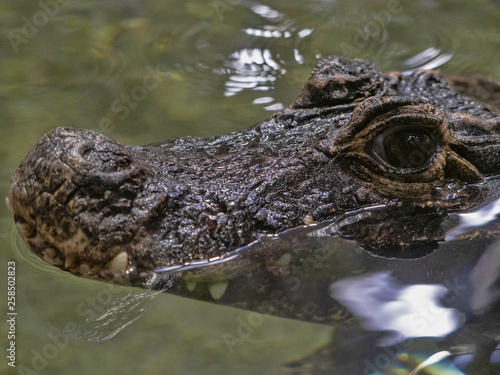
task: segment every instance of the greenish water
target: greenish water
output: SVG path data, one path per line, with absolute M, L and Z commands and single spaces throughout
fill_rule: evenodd
M 0 3 L 1 36 L 0 43 L 0 195 L 6 196 L 9 180 L 21 159 L 46 131 L 60 125 L 99 130 L 124 143 L 143 144 L 186 135 L 208 136 L 242 129 L 269 116 L 276 109 L 289 105 L 298 94 L 318 57 L 336 54 L 370 59 L 382 70 L 404 70 L 418 67 L 439 68 L 445 74 L 479 74 L 500 80 L 500 4 L 496 1 L 299 1 L 254 3 L 241 0 L 185 1 L 45 1 L 35 2 L 6 0 Z M 157 295 L 121 288 L 110 290 L 106 284 L 78 279 L 28 258 L 16 232 L 9 211 L 0 205 L 0 295 L 3 314 L 6 310 L 7 260 L 15 259 L 17 284 L 16 369 L 8 368 L 5 355 L 0 362 L 1 374 L 284 374 L 283 364 L 307 355 L 328 340 L 332 328 L 270 317 L 235 344 L 227 344 L 224 333 L 236 335 L 249 313 L 161 294 Z M 0 332 L 1 350 L 8 348 L 7 324 L 3 321 Z M 92 325 L 88 319 L 93 314 L 103 314 L 102 325 Z M 125 323 L 138 318 L 110 339 L 105 339 Z M 115 324 L 105 317 L 108 310 L 113 314 Z M 421 55 L 420 63 L 409 59 Z

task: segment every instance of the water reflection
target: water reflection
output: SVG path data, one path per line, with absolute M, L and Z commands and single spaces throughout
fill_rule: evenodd
M 469 278 L 473 288 L 473 292 L 470 303 L 472 309 L 475 313 L 479 313 L 498 300 L 500 296 L 500 239 L 496 239 L 486 250 L 471 272 Z
M 73 316 L 67 316 L 72 324 L 69 330 L 67 322 L 64 327 L 60 327 L 60 321 L 54 324 L 55 329 L 62 331 L 67 336 L 78 341 L 93 341 L 97 342 L 110 339 L 141 317 L 146 312 L 156 295 L 162 291 L 153 292 L 146 290 L 138 290 L 134 288 L 130 288 L 127 294 L 127 289 L 117 286 L 108 285 L 101 288 L 95 295 L 89 296 L 85 299 L 81 298 L 82 301 L 76 306 Z
M 266 49 L 263 50 L 257 48 L 253 49 L 244 49 L 232 53 L 231 55 L 223 64 L 230 73 L 229 77 L 225 84 L 225 90 L 224 95 L 228 97 L 235 95 L 245 89 L 250 89 L 258 91 L 267 91 L 271 89 L 271 83 L 275 81 L 277 73 L 283 74 L 287 71 L 279 66 L 281 65 L 274 60 L 270 50 Z
M 399 282 L 387 272 L 377 273 L 377 274 L 346 279 L 333 283 L 330 287 L 330 296 L 344 305 L 352 314 L 358 318 L 365 329 L 372 331 L 391 331 L 392 334 L 379 341 L 379 345 L 384 346 L 394 345 L 409 338 L 422 337 L 442 337 L 451 333 L 461 326 L 465 320 L 463 314 L 456 310 L 442 306 L 441 300 L 449 290 L 442 285 L 427 285 L 423 284 L 405 285 Z
M 308 36 L 314 31 L 310 28 L 299 29 L 295 21 L 284 14 L 266 5 L 253 2 L 242 2 L 241 6 L 246 8 L 263 19 L 263 23 L 258 26 L 244 27 L 243 31 L 245 38 L 237 43 L 255 47 L 251 48 L 243 48 L 233 52 L 222 63 L 223 68 L 218 72 L 228 75 L 225 85 L 224 95 L 228 97 L 233 96 L 244 90 L 263 91 L 272 90 L 277 77 L 286 73 L 284 66 L 286 55 L 280 52 L 279 44 L 285 42 L 289 45 L 285 48 L 293 51 L 293 59 L 300 64 L 304 63 L 304 58 L 299 50 L 297 41 Z M 268 96 L 254 100 L 253 104 L 269 103 L 275 99 L 268 95 Z M 283 103 L 276 103 L 265 107 L 266 110 L 275 111 L 283 108 Z
M 484 226 L 493 221 L 497 218 L 500 213 L 500 198 L 482 208 L 470 213 L 458 214 L 460 222 L 458 226 L 447 232 L 445 240 L 450 241 L 469 231 L 470 229 Z
M 425 258 L 414 260 L 393 260 L 389 271 L 366 274 L 378 268 L 373 264 L 362 276 L 350 277 L 331 283 L 329 295 L 346 307 L 359 321 L 364 330 L 386 333 L 381 339 L 378 335 L 375 343 L 393 352 L 396 344 L 398 355 L 389 357 L 383 366 L 368 366 L 363 370 L 371 375 L 402 373 L 415 375 L 420 374 L 500 374 L 500 335 L 498 329 L 498 318 L 500 291 L 500 239 L 494 237 L 495 229 L 491 229 L 491 223 L 498 219 L 499 208 L 497 200 L 472 213 L 460 214 L 460 224 L 451 230 L 446 242 L 433 254 Z M 493 238 L 482 249 L 467 240 L 456 239 L 474 228 L 482 230 L 489 225 Z M 436 279 L 429 270 L 438 274 L 454 264 L 456 259 L 468 253 L 468 261 L 459 261 L 461 268 L 451 272 L 453 282 L 443 274 Z M 368 356 L 370 363 L 376 363 L 378 356 L 373 357 L 368 347 L 358 348 L 360 357 Z M 449 253 L 440 260 L 438 254 Z M 352 373 L 361 373 L 359 369 Z M 438 340 L 429 340 L 433 337 Z
M 414 72 L 418 70 L 422 69 L 426 70 L 435 69 L 449 61 L 450 61 L 453 56 L 453 53 L 443 53 L 440 48 L 431 47 L 406 60 L 402 63 L 403 67 L 402 72 L 403 75 L 409 75 Z
M 500 363 L 500 345 L 486 358 L 488 363 L 476 361 L 477 356 L 480 351 L 475 345 L 469 346 L 454 347 L 449 350 L 433 351 L 420 350 L 414 353 L 405 351 L 392 363 L 382 371 L 364 372 L 370 375 L 407 374 L 410 375 L 422 375 L 426 374 L 441 375 L 476 375 L 480 374 L 489 375 L 498 374 L 500 370 L 498 366 Z M 418 364 L 412 368 L 410 363 Z

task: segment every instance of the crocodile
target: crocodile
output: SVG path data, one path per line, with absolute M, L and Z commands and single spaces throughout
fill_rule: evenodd
M 208 138 L 187 137 L 142 147 L 122 144 L 94 131 L 64 127 L 54 129 L 42 137 L 12 177 L 7 203 L 25 244 L 44 261 L 76 275 L 123 284 L 160 289 L 170 293 L 278 316 L 337 326 L 332 342 L 308 358 L 288 364 L 294 373 L 331 373 L 331 369 L 347 368 L 343 373 L 367 372 L 358 358 L 379 358 L 376 344 L 360 349 L 380 336 L 375 333 L 360 332 L 350 311 L 326 294 L 336 280 L 348 280 L 354 275 L 390 270 L 394 277 L 409 284 L 455 282 L 460 286 L 468 284 L 467 265 L 490 263 L 489 271 L 481 271 L 481 280 L 488 285 L 497 279 L 499 221 L 462 235 L 458 241 L 444 241 L 447 228 L 456 224 L 456 215 L 475 211 L 498 201 L 500 194 L 500 85 L 482 78 L 442 77 L 438 72 L 421 70 L 411 73 L 381 73 L 369 61 L 331 56 L 319 61 L 296 101 L 286 109 L 244 131 Z M 483 357 L 488 359 L 498 343 L 498 300 L 477 325 L 477 311 L 461 308 L 470 319 L 464 335 L 480 333 Z M 463 345 L 463 329 L 448 338 L 449 346 Z M 224 333 L 226 344 L 231 348 L 242 340 Z M 346 343 L 354 340 L 365 343 L 352 352 Z M 248 314 L 248 322 L 253 326 L 263 318 Z
M 451 213 L 471 211 L 498 199 L 500 190 L 494 178 L 500 174 L 500 118 L 496 102 L 482 103 L 473 98 L 480 82 L 476 80 L 473 91 L 461 80 L 455 85 L 435 71 L 422 70 L 411 73 L 382 73 L 366 60 L 330 56 L 319 61 L 294 104 L 246 130 L 209 138 L 185 137 L 143 147 L 123 144 L 92 130 L 59 127 L 45 134 L 22 161 L 11 180 L 7 203 L 22 237 L 29 248 L 48 263 L 77 275 L 141 286 L 149 285 L 160 271 L 224 262 L 236 251 L 295 228 L 313 227 L 330 220 L 338 220 L 331 232 L 355 241 L 373 253 L 385 256 L 416 257 L 427 254 L 446 235 L 439 224 Z M 498 85 L 481 83 L 498 98 Z

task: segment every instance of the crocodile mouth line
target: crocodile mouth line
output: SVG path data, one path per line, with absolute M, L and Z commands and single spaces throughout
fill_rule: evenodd
M 48 264 L 69 272 L 73 274 L 92 279 L 107 279 L 122 284 L 129 284 L 131 280 L 130 275 L 135 273 L 134 267 L 130 265 L 127 251 L 122 251 L 117 254 L 109 261 L 104 263 L 100 263 L 70 254 L 65 254 L 57 249 L 57 247 L 49 245 L 45 245 L 44 240 L 36 234 L 30 238 L 27 238 L 19 231 L 23 240 L 27 246 L 45 262 Z M 153 278 L 154 271 L 148 272 L 144 271 L 137 274 L 143 283 Z M 137 277 L 132 278 L 137 279 Z
M 64 208 L 71 204 L 73 196 L 77 193 L 77 187 L 73 186 L 68 192 L 60 193 L 63 189 L 71 184 L 70 179 L 66 179 L 52 189 L 37 191 L 27 191 L 28 187 L 24 184 L 10 189 L 9 196 L 5 198 L 6 206 L 13 215 L 16 228 L 25 245 L 47 263 L 74 274 L 80 275 L 87 278 L 94 278 L 113 279 L 120 283 L 127 283 L 131 275 L 136 273 L 130 261 L 127 251 L 118 251 L 110 260 L 103 257 L 97 259 L 85 255 L 85 253 L 102 254 L 96 247 L 89 247 L 88 238 L 80 228 L 76 227 L 69 232 L 73 234 L 65 233 L 63 228 L 37 224 L 37 220 L 43 222 L 43 218 L 36 218 L 33 207 L 39 199 L 49 199 L 52 205 L 59 205 Z M 143 279 L 149 279 L 153 273 L 144 271 L 138 276 Z M 59 236 L 68 237 L 61 241 L 54 240 Z M 73 220 L 74 216 L 70 215 L 67 220 Z M 70 167 L 65 164 L 68 168 L 74 172 Z

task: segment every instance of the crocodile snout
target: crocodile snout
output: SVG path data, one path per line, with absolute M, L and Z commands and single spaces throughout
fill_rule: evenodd
M 127 148 L 105 136 L 89 130 L 66 128 L 57 128 L 44 135 L 21 163 L 11 180 L 7 205 L 12 212 L 19 232 L 27 245 L 48 263 L 88 276 L 102 272 L 121 251 L 117 248 L 107 252 L 99 250 L 98 233 L 95 233 L 96 223 L 103 221 L 103 217 L 85 214 L 88 212 L 99 212 L 98 202 L 112 199 L 109 192 L 120 190 L 128 179 L 141 172 L 132 166 L 131 156 Z M 124 270 L 127 266 L 126 257 L 122 254 L 119 258 L 126 261 L 121 265 Z M 126 200 L 122 205 L 127 206 Z

